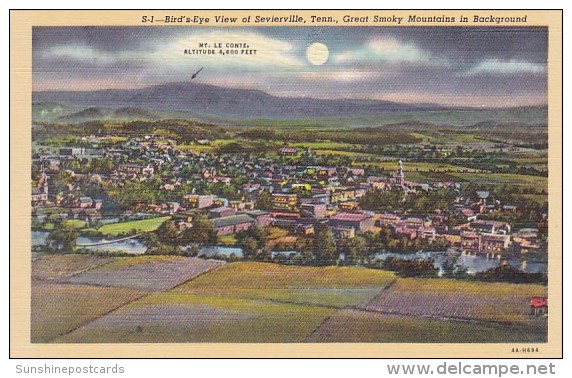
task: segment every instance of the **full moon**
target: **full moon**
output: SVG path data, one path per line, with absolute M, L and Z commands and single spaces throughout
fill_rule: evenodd
M 325 44 L 319 43 L 313 43 L 307 47 L 306 52 L 306 56 L 308 61 L 313 65 L 322 65 L 327 61 L 329 56 L 329 52 L 328 48 Z

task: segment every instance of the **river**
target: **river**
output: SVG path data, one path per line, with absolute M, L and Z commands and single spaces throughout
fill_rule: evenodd
M 518 258 L 511 258 L 504 260 L 493 258 L 488 258 L 484 255 L 467 255 L 458 253 L 454 255 L 457 257 L 456 263 L 467 268 L 469 274 L 485 271 L 489 269 L 497 267 L 504 261 L 516 268 L 528 273 L 535 273 L 546 272 L 547 268 L 547 262 L 526 261 Z M 130 239 L 114 243 L 85 247 L 81 247 L 91 251 L 106 253 L 122 252 L 135 255 L 145 254 L 146 246 L 138 239 Z M 375 254 L 375 258 L 382 260 L 391 257 L 410 260 L 415 259 L 432 259 L 436 268 L 441 272 L 443 271 L 443 265 L 452 255 L 445 252 L 427 252 L 405 253 L 381 252 Z M 233 255 L 239 258 L 243 258 L 243 252 L 241 247 L 224 246 L 202 246 L 200 252 L 201 255 L 210 256 L 216 255 L 229 256 Z M 32 246 L 44 245 L 48 232 L 43 231 L 32 231 Z M 81 236 L 77 238 L 77 245 L 100 243 L 106 239 Z M 271 251 L 272 259 L 277 255 L 293 256 L 296 252 L 294 251 Z

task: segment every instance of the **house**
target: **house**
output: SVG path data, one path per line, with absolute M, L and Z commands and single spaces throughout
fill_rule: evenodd
M 194 208 L 201 209 L 209 207 L 213 205 L 213 196 L 211 195 L 203 195 L 189 194 L 183 198 L 187 201 L 189 209 L 190 208 Z
M 481 220 L 477 220 L 470 223 L 469 227 L 478 232 L 496 234 L 501 233 L 505 234 L 509 234 L 511 230 L 511 227 L 509 223 L 500 221 Z
M 415 229 L 409 228 L 403 225 L 396 227 L 395 232 L 399 235 L 405 236 L 410 239 L 412 240 L 416 238 L 417 238 L 417 230 Z
M 460 237 L 461 235 L 461 247 L 462 251 L 468 254 L 475 254 L 480 251 L 480 236 L 478 233 L 470 231 L 462 231 Z
M 272 196 L 273 209 L 282 209 L 291 210 L 296 208 L 297 206 L 298 197 L 297 194 L 291 194 L 273 193 Z
M 219 236 L 234 234 L 243 231 L 250 229 L 255 223 L 254 219 L 249 216 L 245 214 L 240 214 L 238 215 L 229 216 L 225 217 L 215 218 L 211 220 L 213 224 L 215 230 Z
M 231 216 L 236 214 L 237 210 L 231 207 L 219 207 L 214 209 L 209 210 L 208 214 L 208 218 L 218 218 Z
M 32 197 L 31 199 L 33 204 L 37 204 L 45 202 L 48 200 L 48 195 L 47 190 L 42 189 L 38 188 L 33 188 L 32 191 Z
M 317 203 L 330 204 L 330 194 L 328 193 L 320 193 L 312 196 L 312 202 Z
M 504 205 L 502 208 L 503 212 L 514 213 L 518 212 L 517 211 L 517 206 L 513 205 Z
M 499 254 L 506 251 L 510 244 L 510 236 L 502 234 L 494 234 L 483 233 L 481 236 L 481 241 L 480 252 L 486 253 Z
M 335 228 L 336 227 L 341 227 L 348 228 L 352 227 L 359 233 L 363 233 L 373 230 L 375 221 L 372 215 L 360 213 L 351 213 L 343 212 L 335 215 L 330 218 L 330 225 Z
M 404 226 L 411 229 L 418 228 L 424 226 L 424 220 L 421 218 L 414 217 L 411 217 L 407 218 L 402 222 Z
M 401 218 L 397 215 L 389 213 L 383 213 L 377 216 L 377 217 L 379 225 L 395 225 L 400 222 L 401 222 Z
M 90 197 L 86 197 L 84 196 L 79 198 L 79 202 L 78 207 L 81 208 L 89 208 L 93 207 L 94 203 L 93 199 Z
M 354 211 L 359 210 L 359 204 L 355 201 L 344 201 L 346 202 L 342 202 L 338 205 L 340 209 L 344 210 L 345 211 Z
M 293 147 L 281 147 L 279 150 L 279 154 L 283 156 L 296 156 L 298 152 L 298 149 Z
M 250 211 L 246 211 L 245 214 L 246 214 L 255 220 L 255 224 L 260 227 L 266 227 L 271 225 L 272 223 L 273 217 L 272 219 L 272 214 L 266 211 L 260 210 L 252 210 Z
M 354 176 L 362 176 L 366 173 L 365 172 L 364 168 L 351 168 L 349 171 L 350 174 Z
M 473 210 L 469 208 L 462 208 L 459 210 L 459 214 L 468 222 L 473 222 L 477 220 L 477 215 L 474 210 Z
M 539 316 L 542 315 L 546 316 L 548 312 L 548 299 L 545 297 L 531 297 L 530 303 L 531 311 L 531 315 Z
M 237 210 L 237 211 L 241 211 L 254 210 L 255 206 L 255 203 L 251 201 L 234 200 L 229 202 L 230 207 L 231 207 Z
M 38 180 L 37 187 L 32 189 L 32 203 L 37 204 L 44 203 L 48 201 L 48 188 L 49 190 L 48 181 L 48 177 L 43 171 Z
M 117 168 L 119 172 L 126 173 L 136 173 L 134 174 L 142 173 L 142 171 L 144 167 L 142 165 L 136 164 L 120 164 Z
M 510 244 L 510 236 L 504 234 L 482 233 L 471 231 L 461 231 L 461 247 L 464 252 L 469 253 L 484 253 L 493 255 L 499 255 L 506 251 Z
M 327 210 L 327 205 L 324 203 L 306 203 L 302 205 L 301 206 L 301 213 L 305 216 L 309 216 L 318 219 L 324 218 L 326 216 Z
M 423 239 L 428 239 L 433 240 L 436 238 L 437 232 L 436 234 L 436 229 L 433 227 L 427 227 L 423 226 L 418 229 L 418 236 Z

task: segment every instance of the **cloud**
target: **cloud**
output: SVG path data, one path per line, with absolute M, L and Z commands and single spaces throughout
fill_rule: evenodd
M 418 65 L 426 65 L 430 66 L 437 65 L 448 65 L 447 59 L 437 57 L 427 51 L 423 50 L 411 43 L 405 43 L 392 38 L 385 38 L 371 40 L 357 49 L 345 50 L 335 56 L 334 60 L 338 63 L 380 62 L 397 63 L 406 63 Z
M 84 62 L 103 65 L 112 64 L 118 61 L 120 54 L 98 50 L 88 46 L 79 44 L 75 44 L 73 45 L 57 45 L 52 47 L 47 50 L 43 51 L 42 56 L 45 59 L 65 60 L 75 62 Z
M 254 70 L 261 68 L 266 70 L 277 68 L 289 69 L 301 66 L 305 64 L 295 53 L 295 46 L 289 42 L 272 38 L 256 33 L 237 30 L 216 30 L 218 31 L 202 32 L 187 36 L 177 38 L 155 53 L 158 61 L 168 61 L 172 59 L 175 65 L 189 66 L 203 65 L 213 69 L 225 69 L 229 67 L 236 69 Z M 208 55 L 196 54 L 182 55 L 185 49 L 189 50 L 198 49 L 201 43 L 210 45 L 209 50 L 216 50 L 217 53 Z M 255 53 L 243 54 L 243 50 L 255 50 Z M 226 54 L 227 50 L 238 51 L 238 54 Z M 224 51 L 225 55 L 218 54 L 220 50 Z M 239 47 L 232 46 L 237 43 Z M 216 45 L 221 47 L 212 47 Z
M 253 68 L 294 67 L 303 66 L 303 62 L 295 53 L 295 47 L 292 43 L 264 36 L 256 33 L 237 30 L 218 30 L 207 32 L 199 32 L 191 35 L 175 37 L 135 50 L 111 51 L 98 49 L 81 44 L 53 46 L 42 53 L 43 58 L 53 60 L 64 60 L 102 66 L 126 63 L 130 64 L 143 65 L 176 71 L 178 69 L 186 70 L 190 66 L 204 65 L 214 69 L 232 66 L 238 68 Z M 184 54 L 184 50 L 215 50 L 217 54 Z M 220 50 L 238 52 L 237 54 L 219 54 Z M 250 54 L 243 54 L 244 50 L 249 50 Z M 199 47 L 206 43 L 209 47 Z
M 523 74 L 540 74 L 546 72 L 546 66 L 542 64 L 533 63 L 520 60 L 510 59 L 512 60 L 487 59 L 471 68 L 464 74 L 470 76 L 484 74 L 498 74 L 502 75 Z
M 330 81 L 337 82 L 346 82 L 350 83 L 361 82 L 369 82 L 373 80 L 377 80 L 386 76 L 384 73 L 375 71 L 347 70 L 342 71 L 311 71 L 301 72 L 300 76 L 302 80 L 310 82 L 322 83 Z

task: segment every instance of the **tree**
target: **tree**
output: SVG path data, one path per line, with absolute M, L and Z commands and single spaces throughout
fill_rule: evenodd
M 273 206 L 272 195 L 268 190 L 264 190 L 259 196 L 256 204 L 259 209 L 264 210 L 272 210 Z
M 179 237 L 179 231 L 177 227 L 173 221 L 168 220 L 161 224 L 158 228 L 156 232 L 158 237 L 161 242 L 168 244 L 176 244 L 177 240 Z
M 200 244 L 207 244 L 216 243 L 217 239 L 217 233 L 212 223 L 203 215 L 197 215 L 193 222 L 192 227 L 184 230 L 181 236 L 181 241 L 185 244 L 197 243 Z
M 325 229 L 320 231 L 316 234 L 315 241 L 315 249 L 314 253 L 318 260 L 320 260 L 323 262 L 331 262 L 337 258 L 336 254 L 337 248 L 335 239 L 331 230 L 329 229 Z
M 254 259 L 258 252 L 258 244 L 257 240 L 252 237 L 248 236 L 243 239 L 242 243 L 243 255 L 245 259 Z
M 360 236 L 356 236 L 349 241 L 346 248 L 347 250 L 347 257 L 350 261 L 357 262 L 363 261 L 366 256 L 368 250 L 367 245 L 366 239 Z
M 54 229 L 51 231 L 46 240 L 46 244 L 54 250 L 58 252 L 66 252 L 71 253 L 76 247 L 76 240 L 79 234 L 77 230 L 72 226 L 64 222 L 59 222 L 54 225 Z

